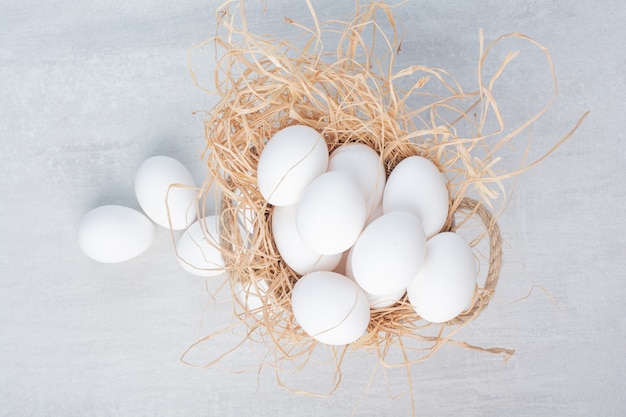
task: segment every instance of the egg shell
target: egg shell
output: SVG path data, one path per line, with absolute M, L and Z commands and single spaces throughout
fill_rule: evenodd
M 407 291 L 403 288 L 393 293 L 382 295 L 375 295 L 363 290 L 368 298 L 370 309 L 378 309 L 390 307 L 400 300 Z M 345 253 L 343 261 L 345 262 L 343 272 L 345 276 L 356 282 L 352 269 L 352 258 L 353 248 Z
M 176 245 L 177 260 L 181 267 L 188 272 L 197 276 L 208 277 L 218 276 L 224 272 L 224 261 L 221 253 L 219 249 L 219 234 L 217 228 L 217 220 L 216 216 L 208 216 L 193 223 L 180 237 Z
M 375 220 L 367 226 L 355 244 L 352 250 L 350 266 L 355 279 L 359 286 L 369 293 L 375 295 L 389 295 L 405 289 L 418 272 L 424 260 L 426 249 L 426 240 L 420 220 L 412 214 L 402 211 L 385 214 Z
M 386 180 L 386 173 L 381 159 L 374 149 L 362 143 L 349 143 L 341 146 L 334 150 L 329 159 L 328 171 L 342 171 L 348 174 L 357 184 L 362 192 L 366 202 L 367 216 L 371 216 L 378 206 L 381 204 Z
M 168 211 L 171 218 L 171 230 L 182 230 L 188 227 L 197 219 L 197 205 L 196 201 L 197 191 L 193 176 L 185 166 L 174 158 L 163 156 L 154 156 L 144 161 L 138 169 L 135 178 L 135 191 L 138 202 L 147 216 L 160 226 L 170 229 L 170 222 L 168 218 Z
M 350 248 L 363 230 L 367 216 L 365 200 L 359 188 L 349 175 L 341 171 L 330 171 L 317 178 L 304 190 L 296 206 L 296 223 L 298 232 L 305 244 L 316 252 L 326 255 L 339 254 Z
M 329 157 L 327 145 L 320 133 L 310 127 L 302 125 L 293 125 L 285 128 L 277 132 L 267 143 L 261 153 L 257 168 L 257 182 L 260 192 L 266 201 L 275 206 L 285 206 L 295 204 L 303 191 L 313 180 L 326 171 Z
M 350 279 L 337 273 L 326 271 L 317 271 L 303 276 L 297 282 L 292 291 L 291 300 L 293 314 L 298 323 L 307 334 L 320 342 L 331 345 L 344 345 L 353 342 L 362 336 L 367 328 L 370 318 L 369 304 L 365 293 Z
M 106 205 L 95 208 L 84 215 L 80 221 L 78 228 L 78 244 L 82 251 L 91 258 L 97 261 L 105 263 L 117 263 L 131 259 L 145 252 L 153 243 L 156 231 L 152 222 L 142 213 L 131 208 L 118 205 Z
M 296 205 L 289 206 L 274 207 L 272 214 L 272 233 L 275 244 L 281 256 L 288 266 L 297 273 L 303 275 L 310 272 L 322 270 L 333 270 L 339 263 L 341 259 L 341 254 L 327 255 L 323 255 L 311 249 L 304 243 L 297 230 L 296 225 Z
M 385 187 L 383 198 L 383 210 L 385 214 L 395 211 L 407 211 L 416 215 L 422 222 L 427 239 L 440 232 L 448 216 L 448 193 L 444 176 L 430 160 L 420 156 L 411 156 L 403 160 L 392 170 Z
M 477 280 L 477 264 L 470 246 L 466 243 L 464 239 L 454 232 L 444 232 L 434 236 L 428 241 L 425 261 L 414 280 L 408 285 L 407 292 L 409 301 L 416 311 L 423 319 L 435 323 L 445 322 L 454 318 L 465 310 L 471 301 L 474 294 Z

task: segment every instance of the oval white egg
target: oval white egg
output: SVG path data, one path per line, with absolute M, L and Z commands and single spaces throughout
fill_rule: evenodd
M 219 236 L 217 228 L 217 220 L 216 216 L 209 216 L 195 222 L 182 234 L 176 245 L 177 260 L 181 267 L 188 272 L 198 276 L 209 277 L 218 276 L 224 272 L 224 260 L 219 248 Z
M 407 292 L 409 301 L 416 311 L 423 319 L 435 323 L 445 322 L 454 318 L 467 308 L 474 294 L 477 280 L 477 265 L 470 246 L 458 234 L 451 232 L 444 232 L 434 236 L 428 241 L 425 261 L 414 280 L 408 285 Z
M 362 231 L 365 224 L 367 214 L 365 200 L 358 187 L 348 174 L 340 171 L 330 171 L 317 178 L 304 190 L 296 206 L 296 221 L 298 233 L 307 246 L 319 253 L 327 255 L 340 254 L 352 246 Z
M 372 294 L 364 290 L 365 293 L 368 299 L 369 305 L 371 309 L 379 309 L 389 307 L 391 306 L 401 299 L 406 292 L 406 288 L 403 288 L 390 294 L 378 295 Z M 353 248 L 343 257 L 345 258 L 344 273 L 347 277 L 356 282 L 352 269 L 352 258 Z
M 367 226 L 355 244 L 352 250 L 350 265 L 352 273 L 359 286 L 369 293 L 375 295 L 389 295 L 405 289 L 418 272 L 424 260 L 426 249 L 426 240 L 420 220 L 412 214 L 402 211 L 385 214 L 375 220 Z
M 106 205 L 94 209 L 85 214 L 80 221 L 78 228 L 78 244 L 82 251 L 91 258 L 97 261 L 105 263 L 116 263 L 131 259 L 143 253 L 150 247 L 154 240 L 156 231 L 152 222 L 143 214 L 133 209 L 117 205 Z
M 272 215 L 272 234 L 277 248 L 281 256 L 288 266 L 297 273 L 303 275 L 310 272 L 324 270 L 333 270 L 339 263 L 341 259 L 341 254 L 327 255 L 323 255 L 311 249 L 304 243 L 297 230 L 296 225 L 296 205 L 289 206 L 274 207 Z
M 355 182 L 365 197 L 368 219 L 381 203 L 386 180 L 386 173 L 381 158 L 373 149 L 366 145 L 361 143 L 348 143 L 337 148 L 330 156 L 328 167 L 328 171 L 342 171 L 348 174 Z
M 291 205 L 297 202 L 300 195 L 308 184 L 327 170 L 329 156 L 327 144 L 319 132 L 310 127 L 302 125 L 293 125 L 285 128 L 277 132 L 267 143 L 261 153 L 257 168 L 257 181 L 259 190 L 266 201 L 275 206 L 284 206 Z
M 198 192 L 192 175 L 184 165 L 175 159 L 167 156 L 154 156 L 143 162 L 138 169 L 135 178 L 135 191 L 138 202 L 148 217 L 161 226 L 170 228 L 170 218 L 172 230 L 183 230 L 196 220 L 197 210 L 196 196 Z
M 351 343 L 361 337 L 367 328 L 370 318 L 369 304 L 366 295 L 355 283 L 345 276 L 333 272 L 319 271 L 305 275 L 298 280 L 292 291 L 291 300 L 293 313 L 298 323 L 306 333 L 320 342 L 331 345 L 343 345 Z
M 395 167 L 389 176 L 385 188 L 383 198 L 383 210 L 385 214 L 395 211 L 407 211 L 416 215 L 422 222 L 427 239 L 440 232 L 447 218 L 448 212 L 448 193 L 444 176 L 430 160 L 420 156 L 413 156 L 404 159 Z

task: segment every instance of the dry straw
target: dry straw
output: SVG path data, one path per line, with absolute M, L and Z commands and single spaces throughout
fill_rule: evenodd
M 512 172 L 497 172 L 498 152 L 522 133 L 544 113 L 556 96 L 556 84 L 550 55 L 540 44 L 518 32 L 503 36 L 485 47 L 480 33 L 480 58 L 478 64 L 478 89 L 467 93 L 445 70 L 415 65 L 398 70 L 394 64 L 402 43 L 399 24 L 394 17 L 393 8 L 381 2 L 358 7 L 352 20 L 320 22 L 311 4 L 307 1 L 313 23 L 310 27 L 285 18 L 297 35 L 288 40 L 249 32 L 243 2 L 230 1 L 221 6 L 217 14 L 218 34 L 198 47 L 215 47 L 216 68 L 214 82 L 218 103 L 208 112 L 205 124 L 207 177 L 202 189 L 204 195 L 216 189 L 219 197 L 220 241 L 234 300 L 236 319 L 246 327 L 246 339 L 261 342 L 282 387 L 281 370 L 287 366 L 299 369 L 307 364 L 316 348 L 331 349 L 335 369 L 330 394 L 337 388 L 341 379 L 341 363 L 347 353 L 357 350 L 374 353 L 382 367 L 404 367 L 410 376 L 410 365 L 428 358 L 446 343 L 503 355 L 506 360 L 515 351 L 501 348 L 482 348 L 451 339 L 458 331 L 482 313 L 496 289 L 501 263 L 501 237 L 496 220 L 505 204 L 503 180 L 516 176 L 542 160 L 572 134 L 576 127 L 539 158 Z M 282 261 L 273 242 L 271 226 L 272 207 L 263 200 L 256 186 L 256 165 L 267 140 L 280 129 L 293 124 L 305 124 L 321 132 L 331 151 L 344 143 L 362 142 L 379 152 L 388 174 L 400 160 L 412 155 L 423 155 L 435 163 L 447 178 L 450 200 L 450 213 L 445 230 L 454 230 L 478 219 L 483 227 L 470 244 L 474 247 L 487 238 L 489 252 L 481 262 L 487 265 L 486 279 L 478 287 L 471 307 L 452 322 L 434 325 L 419 318 L 404 298 L 392 307 L 373 311 L 367 333 L 353 344 L 340 347 L 321 346 L 296 324 L 290 306 L 290 293 L 299 276 Z M 507 38 L 517 38 L 539 49 L 548 63 L 554 88 L 546 105 L 516 128 L 507 131 L 492 90 L 495 82 L 516 54 L 508 54 L 489 80 L 483 80 L 483 65 L 493 46 Z M 245 299 L 260 296 L 264 306 L 249 312 Z M 252 235 L 241 234 L 240 221 L 254 218 Z M 219 331 L 197 341 L 182 359 L 186 360 L 190 351 L 219 335 Z M 217 358 L 202 365 L 211 366 L 229 351 Z

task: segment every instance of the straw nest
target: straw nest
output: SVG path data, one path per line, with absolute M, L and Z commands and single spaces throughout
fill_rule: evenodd
M 372 311 L 370 324 L 365 335 L 353 344 L 340 347 L 322 347 L 332 350 L 338 372 L 345 354 L 357 350 L 374 353 L 383 366 L 408 366 L 428 358 L 442 345 L 449 343 L 502 355 L 507 359 L 515 351 L 501 348 L 482 348 L 452 339 L 463 326 L 477 318 L 489 303 L 498 282 L 502 252 L 502 242 L 497 222 L 505 201 L 505 190 L 502 181 L 532 167 L 569 137 L 570 133 L 555 143 L 545 155 L 510 172 L 497 171 L 498 152 L 527 128 L 548 108 L 556 93 L 555 86 L 552 96 L 542 109 L 516 128 L 506 131 L 491 88 L 515 54 L 508 54 L 489 80 L 483 80 L 483 65 L 493 45 L 512 36 L 527 42 L 543 53 L 555 81 L 549 53 L 532 39 L 517 33 L 502 36 L 485 47 L 480 36 L 480 58 L 478 62 L 478 89 L 467 92 L 444 70 L 415 65 L 399 69 L 394 65 L 402 44 L 400 25 L 395 19 L 392 7 L 379 3 L 368 4 L 358 9 L 350 21 L 319 22 L 312 6 L 307 2 L 313 21 L 310 27 L 285 18 L 296 35 L 288 40 L 254 34 L 249 31 L 242 2 L 226 2 L 217 12 L 218 34 L 198 47 L 212 47 L 216 50 L 215 92 L 220 101 L 207 113 L 205 124 L 207 178 L 202 188 L 203 195 L 217 191 L 219 204 L 220 242 L 235 305 L 235 316 L 246 328 L 246 338 L 264 343 L 277 369 L 283 363 L 293 361 L 303 364 L 319 344 L 303 332 L 294 320 L 290 305 L 290 293 L 299 277 L 282 260 L 273 242 L 271 226 L 272 206 L 266 203 L 256 187 L 256 169 L 259 157 L 268 139 L 280 129 L 293 124 L 306 124 L 322 133 L 331 151 L 346 142 L 364 143 L 376 150 L 384 162 L 388 174 L 403 158 L 419 154 L 434 162 L 447 179 L 449 194 L 449 217 L 444 230 L 461 230 L 473 222 L 482 225 L 470 241 L 473 248 L 485 242 L 488 253 L 475 250 L 483 272 L 471 307 L 451 322 L 435 325 L 422 320 L 404 298 L 393 307 Z M 253 232 L 249 236 L 240 232 L 241 219 L 253 219 Z M 252 311 L 247 308 L 246 298 L 259 297 L 264 305 Z M 388 360 L 388 352 L 401 351 L 399 362 Z M 217 333 L 199 340 L 191 349 L 215 337 Z

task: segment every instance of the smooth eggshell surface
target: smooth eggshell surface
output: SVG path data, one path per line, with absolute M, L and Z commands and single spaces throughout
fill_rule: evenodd
M 182 235 L 179 239 L 176 246 L 177 258 L 178 262 L 183 269 L 195 275 L 206 277 L 218 276 L 224 272 L 224 261 L 219 249 L 219 236 L 217 228 L 217 220 L 215 216 L 208 216 L 203 219 L 194 222 Z
M 321 270 L 332 270 L 338 265 L 341 260 L 341 254 L 327 255 L 323 255 L 311 249 L 304 243 L 297 230 L 296 225 L 296 205 L 289 206 L 274 207 L 272 215 L 272 232 L 275 244 L 281 256 L 288 266 L 297 273 L 302 275 L 311 272 Z
M 135 178 L 135 191 L 138 202 L 148 217 L 161 226 L 170 229 L 170 222 L 168 218 L 168 211 L 171 218 L 171 230 L 183 230 L 196 220 L 197 210 L 197 205 L 196 201 L 197 191 L 193 176 L 185 166 L 174 158 L 163 156 L 154 156 L 143 162 L 138 169 Z
M 369 304 L 365 293 L 350 279 L 337 273 L 325 271 L 319 271 L 305 275 L 299 279 L 293 289 L 291 297 L 292 308 L 296 321 L 308 335 L 323 343 L 331 345 L 344 345 L 353 342 L 362 336 L 367 328 L 370 318 Z
M 331 153 L 329 161 L 328 171 L 342 171 L 346 173 L 356 182 L 364 196 L 366 203 L 368 217 L 370 217 L 377 207 L 381 204 L 386 180 L 386 176 L 384 167 L 379 155 L 370 147 L 364 144 L 358 143 L 350 143 L 341 146 Z
M 350 268 L 358 285 L 367 292 L 374 295 L 389 295 L 405 289 L 418 272 L 424 260 L 426 249 L 426 240 L 420 220 L 412 214 L 402 211 L 385 214 L 375 220 L 367 226 L 353 247 L 351 255 Z
M 297 202 L 300 195 L 308 184 L 327 170 L 329 156 L 327 144 L 323 138 L 316 130 L 304 125 L 293 125 L 285 128 L 277 132 L 267 143 L 261 153 L 257 168 L 257 181 L 259 190 L 266 201 L 274 206 L 284 206 L 291 205 Z
M 456 317 L 466 308 L 471 301 L 475 290 L 477 278 L 477 265 L 471 248 L 462 237 L 452 232 L 445 232 L 436 235 L 428 240 L 425 260 L 415 279 L 408 285 L 407 292 L 409 301 L 416 311 L 423 319 L 435 323 L 446 322 Z
M 327 255 L 340 254 L 352 246 L 362 231 L 365 224 L 367 214 L 365 200 L 358 187 L 348 174 L 341 171 L 330 171 L 315 179 L 303 192 L 297 205 L 296 212 L 296 221 L 298 233 L 307 246 L 319 253 Z
M 416 215 L 422 222 L 427 239 L 440 232 L 447 218 L 448 212 L 448 193 L 444 176 L 430 160 L 420 156 L 413 156 L 404 159 L 395 167 L 389 176 L 385 188 L 383 198 L 383 209 L 385 214 L 395 211 L 407 211 Z
M 368 298 L 369 305 L 371 309 L 380 309 L 392 306 L 394 304 L 401 299 L 406 292 L 405 287 L 399 290 L 389 294 L 379 295 L 375 295 L 363 290 Z M 345 254 L 344 255 L 344 275 L 356 282 L 352 269 L 352 257 L 353 249 L 352 249 Z
M 78 243 L 82 251 L 91 258 L 97 261 L 105 263 L 115 263 L 125 261 L 135 257 L 147 250 L 153 243 L 156 231 L 154 225 L 144 214 L 127 207 L 116 205 L 106 205 L 94 209 L 85 214 L 80 221 L 78 229 Z

